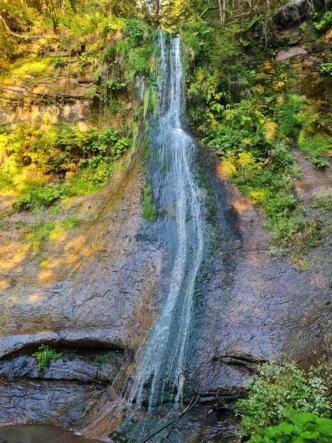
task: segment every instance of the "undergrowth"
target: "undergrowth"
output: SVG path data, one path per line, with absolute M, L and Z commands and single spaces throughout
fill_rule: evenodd
M 3 159 L 0 169 L 0 181 L 2 192 L 10 192 L 15 198 L 14 209 L 18 211 L 25 210 L 32 210 L 50 206 L 62 198 L 88 194 L 98 190 L 111 179 L 113 162 L 118 160 L 129 147 L 131 143 L 130 139 L 111 127 L 102 130 L 92 129 L 84 131 L 68 126 L 56 127 L 52 125 L 43 127 L 27 124 L 21 124 L 12 131 L 4 132 L 0 135 L 0 153 Z
M 262 365 L 250 384 L 247 398 L 238 401 L 236 405 L 237 412 L 241 420 L 240 425 L 240 434 L 247 437 L 251 436 L 251 442 L 293 441 L 287 439 L 287 430 L 293 432 L 293 426 L 297 424 L 297 414 L 300 412 L 308 414 L 301 417 L 304 419 L 303 426 L 311 420 L 316 421 L 316 417 L 329 417 L 331 405 L 330 367 L 325 363 L 307 372 L 300 369 L 293 363 L 286 363 L 282 365 L 274 364 Z M 272 430 L 265 430 L 271 426 L 276 425 L 289 420 L 290 426 L 283 425 Z M 285 437 L 281 440 L 274 439 L 278 432 L 285 432 Z M 331 433 L 331 419 L 328 424 Z M 294 431 L 302 433 L 303 428 Z M 317 427 L 323 422 L 316 422 Z

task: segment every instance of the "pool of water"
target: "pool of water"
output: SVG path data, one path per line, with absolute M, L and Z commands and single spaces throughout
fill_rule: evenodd
M 0 443 L 72 443 L 97 443 L 97 440 L 92 440 L 77 436 L 72 433 L 55 427 L 39 425 L 26 425 L 22 426 L 13 426 L 0 428 Z

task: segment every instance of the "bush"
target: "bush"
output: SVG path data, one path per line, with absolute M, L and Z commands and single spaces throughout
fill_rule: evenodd
M 328 29 L 328 28 L 332 26 L 332 11 L 328 11 L 323 14 L 321 13 L 314 13 L 313 16 L 314 26 L 318 31 L 322 31 L 322 32 Z
M 60 359 L 64 355 L 60 352 L 57 352 L 53 349 L 45 345 L 41 345 L 38 350 L 33 355 L 37 363 L 39 371 L 44 369 L 48 366 L 51 361 L 55 361 Z
M 250 385 L 248 397 L 237 402 L 237 411 L 241 418 L 241 435 L 246 436 L 259 435 L 265 427 L 279 423 L 288 417 L 289 410 L 311 412 L 321 416 L 325 416 L 329 414 L 331 404 L 330 401 L 328 384 L 324 377 L 318 369 L 310 371 L 308 374 L 298 368 L 294 364 L 288 363 L 283 365 L 271 364 L 262 365 Z
M 38 209 L 44 207 L 48 207 L 58 200 L 63 196 L 63 190 L 58 186 L 56 184 L 52 185 L 46 185 L 34 183 L 28 183 L 21 194 L 13 205 L 14 209 L 18 211 Z
M 332 419 L 320 418 L 314 414 L 304 412 L 306 413 L 290 413 L 288 420 L 281 423 L 275 426 L 266 428 L 263 432 L 261 436 L 252 437 L 248 443 L 328 443 L 332 441 Z
M 0 152 L 3 156 L 4 160 L 0 167 L 0 183 L 4 190 L 16 191 L 17 199 L 14 205 L 15 211 L 32 210 L 50 206 L 58 200 L 66 196 L 83 195 L 96 191 L 110 179 L 113 162 L 119 159 L 131 145 L 131 141 L 114 128 L 107 128 L 102 130 L 92 129 L 84 131 L 64 125 L 59 127 L 49 126 L 42 128 L 26 124 L 19 126 L 11 132 L 0 134 Z
M 322 63 L 320 66 L 320 70 L 323 75 L 328 75 L 332 76 L 332 62 L 327 62 L 329 63 Z
M 301 107 L 301 99 L 297 95 L 289 94 L 285 101 L 277 107 L 276 112 L 277 121 L 278 121 L 281 133 L 286 137 L 296 139 L 299 133 L 300 129 L 300 121 L 299 114 Z

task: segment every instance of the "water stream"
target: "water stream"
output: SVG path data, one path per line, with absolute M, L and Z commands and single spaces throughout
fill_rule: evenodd
M 195 145 L 190 136 L 183 130 L 181 120 L 183 109 L 183 72 L 181 60 L 181 47 L 179 38 L 172 38 L 168 46 L 164 32 L 160 32 L 158 41 L 160 49 L 160 64 L 159 68 L 160 88 L 159 94 L 160 106 L 159 116 L 157 120 L 152 149 L 157 149 L 160 167 L 163 172 L 163 180 L 158 201 L 163 205 L 163 211 L 173 216 L 175 224 L 176 248 L 173 267 L 170 276 L 170 285 L 161 311 L 141 350 L 138 354 L 136 364 L 136 376 L 130 392 L 130 400 L 142 405 L 145 387 L 150 385 L 148 404 L 150 409 L 162 403 L 166 394 L 174 392 L 174 404 L 181 404 L 183 397 L 183 386 L 185 379 L 186 351 L 192 316 L 195 282 L 203 258 L 203 238 L 202 219 L 198 188 L 194 178 L 192 162 Z

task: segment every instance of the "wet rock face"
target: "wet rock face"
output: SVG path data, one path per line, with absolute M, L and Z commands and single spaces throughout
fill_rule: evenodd
M 47 78 L 43 80 L 32 80 L 28 79 L 19 86 L 8 84 L 4 84 L 0 85 L 0 125 L 9 125 L 24 122 L 39 123 L 47 115 L 49 121 L 53 123 L 61 123 L 86 122 L 93 111 L 92 102 L 88 95 L 89 88 L 93 85 L 93 81 L 82 83 L 79 78 L 61 75 L 56 78 Z
M 49 423 L 84 430 L 84 434 L 97 438 L 107 435 L 114 425 L 114 406 L 119 400 L 110 387 L 118 373 L 119 367 L 131 361 L 134 353 L 152 323 L 162 301 L 158 285 L 162 283 L 161 264 L 168 268 L 157 230 L 141 218 L 141 193 L 145 183 L 135 162 L 132 169 L 111 193 L 108 189 L 100 197 L 100 218 L 78 232 L 80 251 L 89 246 L 91 253 L 83 255 L 68 268 L 64 264 L 54 269 L 54 278 L 41 285 L 28 264 L 22 270 L 22 280 L 4 290 L 1 296 L 0 350 L 3 358 L 0 364 L 0 424 L 21 423 Z M 262 228 L 261 214 L 218 174 L 218 161 L 204 152 L 198 161 L 208 178 L 206 198 L 213 203 L 209 218 L 211 243 L 198 286 L 193 333 L 193 351 L 188 377 L 194 393 L 200 393 L 204 401 L 210 402 L 221 394 L 245 386 L 259 363 L 270 360 L 291 359 L 305 366 L 318 358 L 324 351 L 324 339 L 329 327 L 329 314 L 327 307 L 331 292 L 331 280 L 327 262 L 322 259 L 328 253 L 319 249 L 312 252 L 310 269 L 300 272 L 292 268 L 287 257 L 272 258 L 268 253 L 269 236 Z M 74 356 L 65 350 L 64 357 L 50 363 L 45 370 L 39 371 L 32 354 L 42 342 L 58 349 L 74 349 Z M 102 352 L 118 352 L 121 360 L 100 365 L 93 356 L 102 348 Z M 196 436 L 198 442 L 203 428 L 198 426 Z
M 51 426 L 36 426 L 30 425 L 26 426 L 5 427 L 0 428 L 0 443 L 17 443 L 18 441 L 22 443 L 45 443 L 45 441 L 57 441 L 63 443 L 96 443 L 98 441 L 88 440 L 83 437 L 74 434 Z
M 28 346 L 41 344 L 107 347 L 111 349 L 135 349 L 142 338 L 142 334 L 151 323 L 153 316 L 153 308 L 150 313 L 150 299 L 159 274 L 162 251 L 153 244 L 140 228 L 143 223 L 141 216 L 141 192 L 144 185 L 144 180 L 136 164 L 115 192 L 110 198 L 106 189 L 104 194 L 99 194 L 101 215 L 97 221 L 84 224 L 72 239 L 65 240 L 58 250 L 49 250 L 55 264 L 47 275 L 37 269 L 33 263 L 27 259 L 22 261 L 16 269 L 15 284 L 11 280 L 12 273 L 10 269 L 0 277 L 8 282 L 8 287 L 2 291 L 0 302 L 2 314 L 0 322 L 0 356 L 4 356 Z
M 43 423 L 54 424 L 65 427 L 69 427 L 77 424 L 78 419 L 83 417 L 85 410 L 90 403 L 97 400 L 101 391 L 100 387 L 94 385 L 90 386 L 82 385 L 78 383 L 66 383 L 54 381 L 51 383 L 38 380 L 34 381 L 19 381 L 15 382 L 2 380 L 0 383 L 0 425 L 21 424 L 29 423 L 32 424 L 41 424 Z
M 326 259 L 331 251 L 331 241 L 311 251 L 309 259 L 311 265 L 309 269 L 300 272 L 293 268 L 287 257 L 272 257 L 269 253 L 269 237 L 262 227 L 262 218 L 258 211 L 251 206 L 249 202 L 227 183 L 220 184 L 228 196 L 221 212 L 226 217 L 227 207 L 232 208 L 235 214 L 229 227 L 233 230 L 233 235 L 219 235 L 219 246 L 216 251 L 215 259 L 210 265 L 210 278 L 205 280 L 205 288 L 201 303 L 202 308 L 197 313 L 199 326 L 196 338 L 196 354 L 193 366 L 189 376 L 195 380 L 197 391 L 206 394 L 238 386 L 245 386 L 258 365 L 266 361 L 294 360 L 303 367 L 313 363 L 326 352 L 325 340 L 328 335 L 332 317 L 329 308 L 331 297 L 331 280 Z M 217 184 L 212 187 L 217 190 Z

